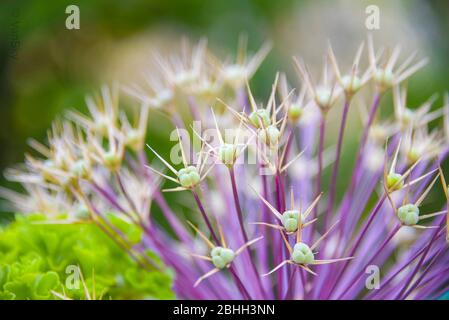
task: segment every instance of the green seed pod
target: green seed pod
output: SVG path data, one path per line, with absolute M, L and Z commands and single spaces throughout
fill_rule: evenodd
M 182 187 L 186 188 L 190 188 L 193 187 L 199 183 L 201 178 L 199 173 L 196 167 L 192 166 L 188 166 L 188 167 L 182 169 L 178 171 L 178 179 Z
M 388 189 L 396 190 L 400 190 L 404 185 L 404 181 L 402 178 L 402 175 L 397 173 L 389 173 L 387 177 L 387 185 Z M 402 179 L 402 181 L 400 183 L 399 181 Z
M 355 76 L 349 75 L 344 75 L 341 80 L 342 86 L 345 92 L 350 94 L 354 94 L 355 93 L 360 89 L 362 84 L 360 78 L 354 75 Z
M 400 207 L 397 212 L 397 215 L 400 220 L 403 224 L 408 226 L 417 224 L 419 220 L 419 213 L 420 213 L 419 209 L 416 205 L 412 204 L 407 204 L 405 205 Z
M 297 230 L 298 226 L 298 217 L 301 215 L 301 222 L 304 223 L 304 219 L 303 215 L 298 212 L 300 211 L 296 210 L 288 210 L 288 211 L 283 212 L 281 221 L 283 225 L 287 232 L 294 232 Z
M 332 100 L 332 91 L 326 88 L 321 88 L 316 91 L 315 100 L 316 104 L 322 109 L 329 109 L 333 101 Z
M 291 121 L 295 122 L 299 120 L 303 114 L 303 108 L 299 105 L 294 103 L 292 104 L 291 104 L 288 110 L 288 117 Z
M 311 264 L 315 261 L 313 252 L 307 244 L 300 242 L 295 244 L 291 258 L 295 263 L 304 265 Z
M 231 165 L 234 164 L 237 154 L 237 150 L 234 144 L 231 144 L 225 143 L 220 147 L 219 152 L 219 157 L 222 163 L 227 165 Z
M 215 267 L 222 269 L 228 265 L 234 260 L 235 256 L 235 254 L 233 250 L 228 248 L 218 247 L 214 247 L 211 251 L 211 255 L 212 261 Z
M 258 136 L 261 141 L 270 146 L 274 146 L 278 145 L 280 138 L 280 132 L 275 125 L 271 125 L 264 129 L 263 128 L 259 129 Z
M 252 112 L 249 116 L 250 123 L 256 128 L 260 128 L 262 123 L 263 128 L 264 127 L 268 127 L 270 124 L 270 116 L 266 109 L 259 109 L 257 110 Z
M 414 147 L 407 152 L 407 159 L 409 162 L 410 163 L 414 163 L 420 158 L 420 154 Z
M 381 87 L 386 89 L 387 88 L 391 87 L 394 83 L 394 75 L 391 70 L 381 69 L 377 69 L 374 75 L 374 79 L 377 84 Z

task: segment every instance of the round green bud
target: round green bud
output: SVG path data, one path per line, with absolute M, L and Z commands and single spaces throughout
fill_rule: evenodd
M 186 188 L 190 188 L 193 187 L 199 183 L 201 178 L 199 173 L 196 167 L 192 166 L 188 166 L 188 167 L 182 169 L 178 171 L 178 179 L 182 187 Z
M 222 269 L 228 265 L 234 260 L 235 256 L 235 254 L 233 250 L 228 248 L 218 247 L 214 247 L 211 251 L 211 255 L 212 261 L 215 267 L 219 269 Z
M 287 232 L 293 232 L 297 231 L 298 225 L 298 217 L 301 216 L 301 223 L 304 223 L 304 218 L 302 214 L 297 210 L 286 210 L 282 215 L 281 222 Z
M 332 103 L 332 91 L 326 88 L 321 88 L 316 91 L 315 101 L 320 108 L 326 109 L 330 107 Z
M 263 109 L 259 109 L 257 110 L 252 112 L 249 116 L 250 123 L 255 127 L 257 128 L 264 127 L 268 127 L 270 124 L 270 116 L 267 110 Z
M 388 189 L 396 190 L 400 190 L 404 185 L 404 181 L 402 175 L 397 173 L 389 173 L 387 177 L 387 185 Z M 402 178 L 402 182 L 401 180 Z
M 411 148 L 407 153 L 407 159 L 409 162 L 410 163 L 414 163 L 419 159 L 420 155 L 418 151 L 414 148 Z
M 264 128 L 259 129 L 258 136 L 260 140 L 266 144 L 271 146 L 275 146 L 279 143 L 280 137 L 280 133 L 279 129 L 275 126 L 271 125 L 264 129 Z
M 394 75 L 391 70 L 381 69 L 377 69 L 374 75 L 374 79 L 375 81 L 380 87 L 387 88 L 391 87 L 394 83 Z
M 234 164 L 237 154 L 237 150 L 235 145 L 233 144 L 224 143 L 219 149 L 219 157 L 222 163 L 227 165 L 231 165 Z
M 354 75 L 355 76 L 350 75 L 346 75 L 342 77 L 341 81 L 343 88 L 345 91 L 346 92 L 352 94 L 356 92 L 360 89 L 362 84 L 360 78 Z
M 293 249 L 292 255 L 291 258 L 295 263 L 304 265 L 311 264 L 315 261 L 313 252 L 307 244 L 301 242 L 297 243 L 296 243 Z
M 419 219 L 419 213 L 420 213 L 419 209 L 416 205 L 412 204 L 407 204 L 400 207 L 397 212 L 397 215 L 399 219 L 403 224 L 408 226 L 415 225 L 418 223 Z
M 291 104 L 288 110 L 288 117 L 291 121 L 295 122 L 299 120 L 301 117 L 303 113 L 303 107 L 302 109 L 300 105 L 294 103 L 292 104 Z
M 118 154 L 111 151 L 110 151 L 106 153 L 105 153 L 103 157 L 104 165 L 110 169 L 114 171 L 118 169 L 120 167 L 122 160 L 122 159 Z

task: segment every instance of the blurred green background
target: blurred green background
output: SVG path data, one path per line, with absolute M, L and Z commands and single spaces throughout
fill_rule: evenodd
M 274 48 L 252 81 L 257 97 L 265 100 L 276 70 L 286 70 L 292 80 L 296 79 L 292 72 L 291 55 L 302 55 L 312 68 L 319 68 L 328 38 L 332 41 L 338 57 L 344 62 L 349 62 L 360 42 L 365 39 L 367 31 L 364 25 L 366 5 L 375 4 L 380 8 L 380 30 L 374 32 L 377 44 L 393 45 L 400 42 L 407 54 L 415 49 L 431 58 L 431 64 L 410 81 L 409 103 L 414 107 L 436 92 L 441 95 L 436 105 L 442 104 L 441 94 L 449 87 L 449 6 L 447 0 L 435 1 L 331 1 L 255 0 L 251 1 L 233 0 L 222 1 L 180 0 L 100 0 L 96 1 L 52 0 L 1 0 L 0 9 L 0 170 L 23 160 L 23 154 L 27 149 L 27 137 L 44 138 L 52 120 L 68 108 L 84 108 L 84 95 L 97 91 L 101 84 L 117 80 L 123 82 L 132 81 L 134 76 L 149 60 L 151 51 L 160 45 L 166 47 L 177 46 L 183 36 L 194 41 L 204 36 L 208 38 L 209 45 L 216 54 L 223 58 L 234 53 L 239 35 L 248 34 L 250 50 L 255 51 L 266 39 L 274 42 Z M 67 30 L 65 7 L 72 4 L 80 6 L 81 30 Z M 352 150 L 356 136 L 349 132 L 347 148 Z M 158 126 L 151 126 L 151 132 L 158 132 Z M 386 111 L 391 110 L 391 103 L 387 102 Z M 164 137 L 160 133 L 155 135 L 155 139 Z M 357 121 L 357 115 L 355 110 L 353 116 Z M 6 184 L 2 176 L 1 185 Z

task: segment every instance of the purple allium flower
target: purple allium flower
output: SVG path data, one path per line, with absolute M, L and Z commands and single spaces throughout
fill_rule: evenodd
M 162 268 L 147 251 L 156 252 L 175 273 L 175 290 L 179 298 L 192 299 L 423 299 L 436 298 L 449 289 L 448 220 L 448 187 L 440 164 L 446 157 L 449 145 L 449 104 L 432 112 L 433 97 L 416 109 L 407 105 L 404 81 L 426 64 L 426 59 L 413 63 L 414 55 L 397 66 L 400 52 L 396 47 L 389 55 L 377 54 L 368 38 L 368 67 L 362 71 L 363 43 L 358 49 L 348 74 L 342 74 L 333 50 L 329 48 L 320 85 L 316 85 L 304 62 L 294 59 L 302 85 L 300 92 L 290 87 L 284 74 L 277 74 L 266 105 L 257 104 L 248 82 L 268 53 L 270 45 L 265 45 L 249 60 L 243 44 L 235 63 L 223 63 L 209 51 L 204 40 L 191 48 L 184 43 L 182 54 L 168 57 L 156 56 L 157 68 L 147 74 L 144 84 L 128 84 L 123 90 L 141 102 L 132 119 L 119 105 L 118 88 L 103 87 L 100 96 L 86 99 L 90 115 L 70 112 L 66 121 L 54 123 L 46 146 L 34 140 L 30 143 L 39 156 L 26 155 L 25 164 L 7 172 L 7 178 L 23 184 L 26 194 L 0 190 L 18 212 L 42 212 L 52 217 L 65 212 L 69 223 L 94 222 L 144 268 Z M 359 103 L 355 98 L 372 101 L 368 111 L 361 107 L 363 127 L 353 165 L 342 153 L 350 108 Z M 164 113 L 173 122 L 173 131 L 167 142 L 176 140 L 168 157 L 161 156 L 160 145 L 146 138 L 153 110 Z M 108 218 L 110 214 L 143 231 L 143 237 L 137 244 Z M 339 105 L 343 105 L 336 146 L 325 146 L 335 120 L 328 113 Z M 442 191 L 446 200 L 435 213 L 422 206 L 432 189 Z M 392 119 L 381 118 L 380 101 L 391 107 Z M 430 129 L 428 125 L 442 118 L 445 130 Z M 163 192 L 176 192 L 175 201 L 167 202 Z M 393 101 L 388 101 L 385 92 L 393 90 Z M 162 218 L 154 217 L 155 206 L 162 212 Z M 341 169 L 353 166 L 349 174 Z M 156 157 L 149 163 L 148 155 Z

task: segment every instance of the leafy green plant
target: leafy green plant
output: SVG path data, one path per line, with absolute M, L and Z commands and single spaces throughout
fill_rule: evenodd
M 171 289 L 172 279 L 171 271 L 161 272 L 156 270 L 152 271 L 145 270 L 135 262 L 94 224 L 48 224 L 45 217 L 39 214 L 27 215 L 29 216 L 18 215 L 14 222 L 0 230 L 0 299 L 58 299 L 51 291 L 63 293 L 68 297 L 75 299 L 85 299 L 85 293 L 81 284 L 71 289 L 65 285 L 72 273 L 69 272 L 71 266 L 79 266 L 89 290 L 95 289 L 97 296 L 107 299 L 172 299 L 174 295 Z M 137 242 L 141 240 L 141 232 L 124 221 L 114 219 L 110 221 Z M 153 253 L 149 253 L 153 259 L 158 259 Z

